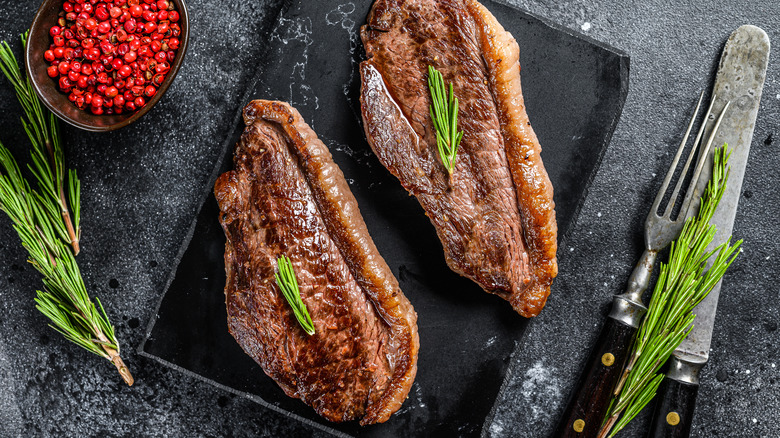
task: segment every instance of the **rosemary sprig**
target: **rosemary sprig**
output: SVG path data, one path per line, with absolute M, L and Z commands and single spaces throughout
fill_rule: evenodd
M 657 389 L 664 377 L 659 371 L 673 352 L 690 333 L 695 316 L 692 311 L 709 293 L 737 257 L 742 239 L 731 245 L 730 238 L 711 252 L 705 252 L 715 236 L 716 228 L 710 221 L 724 193 L 729 173 L 727 166 L 729 155 L 725 146 L 715 149 L 713 163 L 713 175 L 701 200 L 698 215 L 687 220 L 678 239 L 672 243 L 668 263 L 661 265 L 660 274 L 654 289 L 647 314 L 636 336 L 628 364 L 615 392 L 610 407 L 599 435 L 612 437 L 625 427 L 646 405 L 655 396 Z M 705 271 L 707 260 L 715 256 L 712 266 Z
M 58 137 L 57 123 L 53 115 L 43 108 L 28 80 L 21 80 L 18 64 L 6 42 L 0 43 L 0 68 L 13 85 L 26 116 L 21 120 L 33 146 L 31 172 L 37 181 L 39 190 L 32 189 L 9 150 L 0 142 L 0 207 L 11 219 L 24 247 L 29 253 L 28 261 L 43 275 L 44 289 L 37 291 L 36 307 L 52 321 L 51 327 L 79 346 L 112 362 L 128 385 L 133 385 L 133 378 L 119 354 L 119 346 L 112 326 L 100 301 L 96 300 L 100 310 L 90 299 L 75 258 L 78 248 L 78 236 L 80 184 L 75 172 L 69 171 L 68 192 L 74 221 L 70 222 L 70 214 L 63 194 L 64 156 Z M 26 35 L 22 35 L 22 44 L 26 44 Z
M 0 143 L 0 207 L 11 219 L 24 247 L 29 253 L 29 263 L 43 275 L 44 289 L 37 291 L 36 307 L 53 322 L 51 327 L 62 334 L 69 340 L 91 352 L 110 360 L 128 384 L 132 386 L 133 378 L 119 355 L 119 346 L 112 326 L 100 301 L 96 299 L 100 311 L 90 299 L 73 253 L 57 230 L 59 218 L 51 215 L 52 205 L 47 205 L 48 199 L 32 189 L 26 179 L 22 176 L 16 161 L 8 149 Z
M 15 89 L 18 100 L 23 109 L 22 124 L 32 144 L 32 163 L 29 167 L 37 182 L 39 189 L 39 196 L 43 196 L 41 204 L 46 207 L 45 213 L 58 218 L 51 221 L 56 232 L 73 248 L 73 252 L 77 255 L 80 251 L 79 241 L 80 237 L 80 183 L 74 170 L 69 171 L 66 179 L 64 151 L 59 141 L 58 122 L 55 116 L 43 106 L 26 75 L 22 77 L 19 65 L 7 42 L 1 42 L 0 47 L 0 68 Z M 27 33 L 21 35 L 22 47 L 26 47 Z M 67 192 L 64 186 L 67 182 Z
M 434 125 L 438 150 L 442 161 L 450 176 L 454 170 L 456 157 L 463 134 L 457 130 L 458 106 L 458 100 L 454 95 L 454 89 L 452 83 L 450 83 L 448 96 L 442 74 L 430 64 L 428 70 L 428 82 L 432 103 L 430 107 L 430 114 Z
M 275 274 L 276 281 L 284 296 L 294 313 L 301 326 L 308 335 L 313 335 L 315 331 L 314 325 L 306 306 L 301 297 L 299 287 L 291 261 L 287 256 L 282 256 L 277 259 L 278 270 Z

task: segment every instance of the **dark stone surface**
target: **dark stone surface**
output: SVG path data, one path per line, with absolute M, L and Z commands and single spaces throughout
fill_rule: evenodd
M 284 11 L 270 37 L 265 61 L 249 96 L 290 101 L 328 147 L 347 180 L 375 244 L 417 312 L 420 343 L 417 374 L 408 399 L 394 416 L 384 424 L 362 428 L 355 422 L 336 424 L 328 422 L 299 400 L 288 397 L 237 344 L 228 332 L 225 299 L 224 232 L 219 224 L 217 203 L 211 192 L 199 214 L 193 236 L 160 305 L 142 352 L 257 400 L 260 404 L 288 412 L 301 420 L 352 436 L 375 437 L 478 435 L 502 385 L 511 353 L 529 323 L 498 297 L 488 296 L 472 281 L 451 271 L 446 265 L 440 241 L 418 203 L 376 159 L 364 137 L 359 114 L 360 77 L 357 68 L 364 55 L 359 45 L 358 24 L 369 12 L 371 1 L 319 0 L 315 2 L 299 2 Z M 525 104 L 537 110 L 533 128 L 543 144 L 547 144 L 545 166 L 555 187 L 556 214 L 560 241 L 564 240 L 615 126 L 627 92 L 629 58 L 561 29 L 555 28 L 515 9 L 488 1 L 484 4 L 526 45 L 521 58 Z M 233 147 L 243 130 L 238 126 L 231 139 L 225 142 L 225 157 L 219 174 L 233 168 Z
M 764 2 L 749 5 L 741 1 L 707 2 L 629 2 L 576 0 L 568 2 L 516 2 L 526 9 L 577 29 L 628 52 L 632 56 L 629 93 L 620 122 L 567 247 L 559 249 L 560 273 L 546 309 L 529 327 L 516 353 L 504 396 L 497 404 L 497 420 L 490 426 L 488 436 L 546 436 L 563 410 L 565 400 L 595 338 L 613 295 L 623 288 L 642 250 L 642 223 L 702 88 L 711 86 L 720 52 L 731 31 L 746 23 L 765 28 L 771 40 L 778 41 L 780 3 Z M 780 109 L 780 87 L 777 51 L 770 53 L 769 69 L 756 126 L 733 235 L 744 240 L 744 252 L 725 276 L 709 361 L 703 373 L 692 433 L 694 437 L 776 437 L 780 397 L 777 332 L 769 329 L 777 326 L 780 275 L 778 271 L 780 198 L 778 194 L 780 155 L 776 140 Z M 620 436 L 642 436 L 646 419 L 644 414 Z
M 233 396 L 139 356 L 134 352 L 192 218 L 222 140 L 262 53 L 257 37 L 271 9 L 269 1 L 190 0 L 194 39 L 179 78 L 155 109 L 136 125 L 111 135 L 79 135 L 81 142 L 68 141 L 68 153 L 84 182 L 84 253 L 79 258 L 88 288 L 104 302 L 125 348 L 123 352 L 138 381 L 132 389 L 123 385 L 110 365 L 66 343 L 50 329 L 31 303 L 38 280 L 5 217 L 0 222 L 0 436 L 313 436 L 319 434 L 242 398 Z M 746 22 L 763 27 L 774 41 L 780 34 L 780 4 L 770 1 L 748 3 L 738 0 L 686 2 L 597 0 L 511 0 L 513 4 L 627 51 L 632 57 L 630 90 L 620 123 L 566 248 L 560 248 L 560 274 L 547 309 L 532 322 L 516 356 L 506 395 L 498 404 L 498 421 L 490 429 L 492 436 L 539 436 L 554 421 L 612 295 L 623 286 L 641 250 L 640 224 L 700 89 L 710 84 L 722 44 L 733 29 Z M 779 416 L 778 321 L 780 230 L 777 219 L 780 214 L 780 156 L 776 139 L 780 114 L 780 63 L 773 52 L 734 231 L 736 237 L 745 239 L 744 252 L 725 279 L 709 364 L 704 370 L 693 430 L 693 436 L 776 436 Z M 32 19 L 35 3 L 0 0 L 0 39 L 14 41 Z M 4 125 L 0 137 L 19 157 L 27 150 L 18 120 Z M 0 87 L 0 112 L 17 111 L 17 105 L 4 81 Z M 165 136 L 167 128 L 174 126 L 181 135 Z M 640 435 L 636 427 L 623 436 Z M 66 129 L 68 139 L 77 135 Z

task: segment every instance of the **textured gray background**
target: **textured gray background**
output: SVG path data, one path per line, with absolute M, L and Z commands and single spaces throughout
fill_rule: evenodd
M 125 387 L 109 364 L 64 342 L 34 308 L 32 299 L 39 282 L 5 217 L 0 218 L 0 436 L 320 436 L 278 414 L 137 356 L 135 352 L 189 225 L 225 137 L 261 56 L 260 34 L 275 6 L 272 1 L 190 0 L 193 35 L 187 59 L 175 83 L 156 108 L 136 124 L 115 134 L 83 134 L 65 129 L 68 156 L 83 180 L 84 250 L 79 259 L 89 290 L 102 299 L 116 327 L 125 358 L 137 379 L 134 388 Z M 560 250 L 560 273 L 546 311 L 531 324 L 513 363 L 505 397 L 498 402 L 498 420 L 490 429 L 492 436 L 539 436 L 552 424 L 601 321 L 611 294 L 622 288 L 641 250 L 640 224 L 699 90 L 710 83 L 721 46 L 732 30 L 746 22 L 765 28 L 773 41 L 779 41 L 780 3 L 721 1 L 716 8 L 709 2 L 554 0 L 532 1 L 510 0 L 513 4 L 626 51 L 631 55 L 631 85 L 623 115 L 568 245 Z M 780 92 L 778 57 L 773 52 L 734 231 L 736 237 L 745 239 L 744 253 L 726 277 L 710 364 L 705 368 L 693 436 L 778 436 L 778 297 L 778 280 L 780 198 L 778 187 L 779 146 Z M 31 20 L 37 2 L 0 1 L 0 39 L 15 41 Z M 9 122 L 0 129 L 0 140 L 25 160 L 27 144 L 18 122 Z M 0 113 L 18 112 L 18 106 L 4 80 L 0 80 Z

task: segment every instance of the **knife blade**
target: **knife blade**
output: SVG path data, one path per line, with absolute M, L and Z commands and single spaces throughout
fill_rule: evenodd
M 727 102 L 731 104 L 715 136 L 714 144 L 719 146 L 726 143 L 732 152 L 728 164 L 730 172 L 723 197 L 711 220 L 717 230 L 709 251 L 726 241 L 732 233 L 735 218 L 767 69 L 770 43 L 766 32 L 756 26 L 746 25 L 740 27 L 731 34 L 722 53 L 713 91 L 715 96 L 714 109 L 716 113 L 725 106 Z M 657 394 L 656 408 L 648 437 L 687 437 L 690 433 L 699 381 L 699 372 L 708 360 L 721 284 L 719 281 L 709 294 L 694 310 L 695 317 L 693 331 L 677 348 L 670 359 L 667 375 Z M 695 199 L 699 200 L 711 178 L 712 166 L 706 166 L 696 185 Z M 698 211 L 698 202 L 687 211 L 689 217 Z M 715 120 L 707 120 L 707 131 L 711 131 Z

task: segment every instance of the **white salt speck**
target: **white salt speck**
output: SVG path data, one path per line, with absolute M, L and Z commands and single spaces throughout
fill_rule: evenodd
M 497 422 L 494 422 L 490 427 L 491 433 L 494 435 L 501 435 L 503 432 L 503 426 Z
M 538 361 L 525 373 L 520 394 L 526 403 L 531 406 L 531 420 L 538 420 L 550 416 L 549 412 L 541 406 L 542 402 L 546 400 L 557 399 L 561 398 L 562 385 L 560 381 L 554 374 L 554 368 L 547 365 L 540 361 Z
M 657 175 L 657 173 L 652 173 L 652 177 L 656 177 Z
M 581 29 L 586 32 L 590 30 L 592 26 L 591 23 L 587 22 L 586 22 L 582 24 Z
M 780 99 L 780 94 L 777 94 L 776 97 L 778 99 Z
M 608 286 L 608 285 L 605 281 L 603 284 L 605 287 Z
M 752 421 L 753 423 L 757 423 L 757 419 L 755 418 L 753 418 Z
M 419 407 L 424 408 L 426 407 L 426 405 L 423 401 L 423 397 L 422 388 L 418 385 L 417 384 L 415 391 L 417 398 L 419 402 Z
M 570 247 L 570 252 L 573 252 L 574 250 L 574 248 L 572 247 Z
M 598 212 L 597 215 L 598 217 L 602 217 L 602 213 L 600 212 Z
M 746 374 L 750 374 L 751 371 L 748 369 L 749 370 L 745 370 L 745 372 Z
M 775 365 L 777 364 L 773 363 L 771 364 L 772 368 L 775 368 L 777 366 Z
M 768 256 L 764 259 L 769 260 L 770 258 L 770 256 Z

